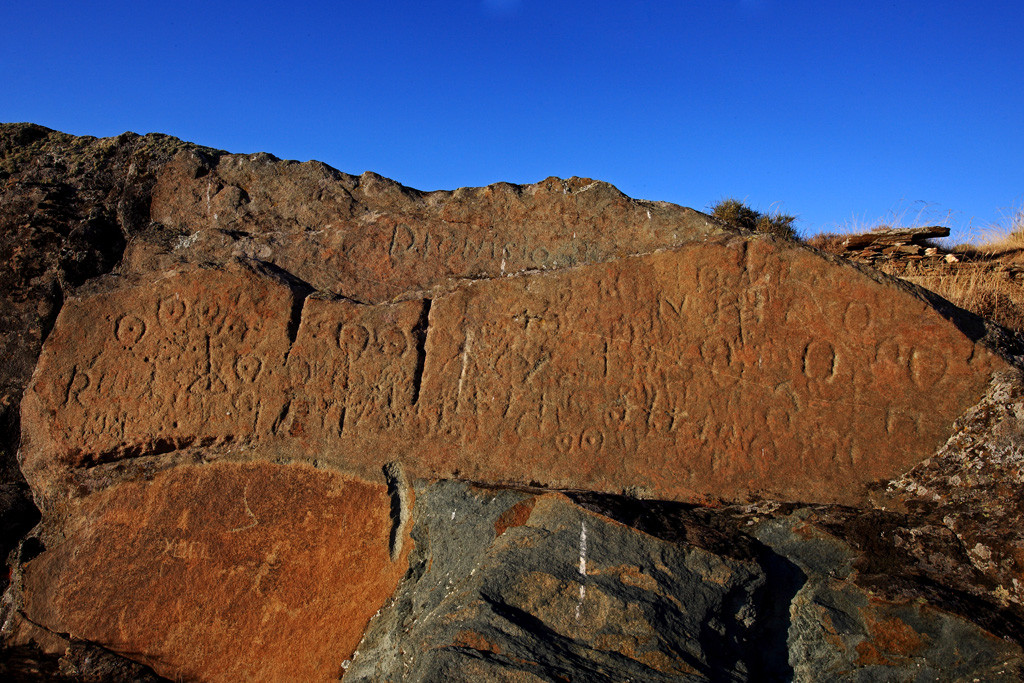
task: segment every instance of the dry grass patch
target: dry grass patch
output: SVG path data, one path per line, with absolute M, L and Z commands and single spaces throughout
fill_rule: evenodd
M 1014 273 L 985 263 L 959 263 L 921 272 L 912 266 L 899 277 L 934 292 L 958 306 L 1013 330 L 1024 332 L 1024 282 L 1015 279 Z
M 846 250 L 844 243 L 853 233 L 841 233 L 823 232 L 809 237 L 804 240 L 805 243 L 828 253 L 841 253 Z
M 990 257 L 994 257 L 1024 253 L 1024 207 L 1012 213 L 1006 221 L 1006 225 L 995 225 L 983 230 L 968 243 L 959 245 L 953 248 L 954 252 Z
M 798 236 L 793 224 L 796 220 L 796 216 L 775 212 L 763 213 L 751 208 L 739 200 L 732 198 L 725 198 L 710 207 L 711 213 L 714 217 L 730 225 L 758 232 L 766 233 L 787 239 L 796 240 Z

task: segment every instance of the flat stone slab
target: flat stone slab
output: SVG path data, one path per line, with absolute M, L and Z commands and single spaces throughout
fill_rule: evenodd
M 393 562 L 391 558 L 391 501 L 384 481 L 367 482 L 307 466 L 282 466 L 266 463 L 179 466 L 144 481 L 122 483 L 81 499 L 73 508 L 63 541 L 30 563 L 24 573 L 25 611 L 34 621 L 54 631 L 80 637 L 132 656 L 171 680 L 337 680 L 355 650 L 369 621 L 395 589 L 407 568 L 408 542 Z
M 992 372 L 1007 365 L 994 352 L 972 340 L 910 289 L 832 263 L 802 247 L 765 239 L 732 238 L 692 243 L 679 248 L 579 267 L 466 283 L 440 296 L 375 305 L 299 295 L 279 280 L 240 264 L 224 270 L 192 270 L 67 301 L 48 340 L 23 407 L 25 473 L 39 492 L 59 481 L 69 469 L 194 446 L 246 448 L 324 461 L 366 477 L 378 474 L 383 463 L 400 460 L 414 476 L 610 491 L 635 488 L 655 498 L 683 500 L 771 498 L 850 503 L 863 499 L 866 484 L 899 475 L 934 452 L 950 435 L 952 422 L 982 396 Z

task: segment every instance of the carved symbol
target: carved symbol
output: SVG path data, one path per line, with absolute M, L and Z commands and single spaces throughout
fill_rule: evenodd
M 67 401 L 70 401 L 72 398 L 77 399 L 81 393 L 89 386 L 91 382 L 90 377 L 76 366 L 73 370 L 73 373 L 68 385 L 68 390 Z
M 244 339 L 248 331 L 248 325 L 243 321 L 232 317 L 225 319 L 219 329 L 216 330 L 216 334 L 224 337 L 228 340 L 239 343 Z
M 545 265 L 547 262 L 550 254 L 546 248 L 539 246 L 534 249 L 531 253 L 531 259 L 535 265 Z
M 602 446 L 604 439 L 603 433 L 597 428 L 590 427 L 583 431 L 580 438 L 580 446 L 582 450 L 593 453 L 598 451 Z
M 835 350 L 830 343 L 819 340 L 814 340 L 808 344 L 805 350 L 803 360 L 803 371 L 808 378 L 815 380 L 823 380 L 831 378 L 835 374 L 836 358 Z
M 342 326 L 339 331 L 338 340 L 339 348 L 345 350 L 351 355 L 357 357 L 361 356 L 368 344 L 370 335 L 367 329 L 361 325 L 357 324 L 348 324 Z
M 604 420 L 606 425 L 611 426 L 618 423 L 624 422 L 626 417 L 626 410 L 625 406 L 612 406 L 605 410 Z
M 235 362 L 235 371 L 240 380 L 251 382 L 255 380 L 262 367 L 262 362 L 259 358 L 250 355 L 241 357 Z
M 158 318 L 163 325 L 168 326 L 173 326 L 179 324 L 184 317 L 187 311 L 186 303 L 179 297 L 175 296 L 166 298 L 160 302 L 158 309 Z
M 388 327 L 378 331 L 377 338 L 377 343 L 382 353 L 388 356 L 399 356 L 406 350 L 408 343 L 403 333 L 397 327 Z
M 125 314 L 117 322 L 115 332 L 117 339 L 127 346 L 133 345 L 139 341 L 146 332 L 146 323 L 140 318 L 131 314 Z
M 910 355 L 909 365 L 912 379 L 921 390 L 930 390 L 946 376 L 948 362 L 942 354 L 931 354 L 927 356 L 915 348 Z
M 220 313 L 220 305 L 215 301 L 206 300 L 199 303 L 197 307 L 197 313 L 201 321 L 205 324 L 211 324 L 215 322 Z
M 555 444 L 557 450 L 562 453 L 567 453 L 572 447 L 575 440 L 571 434 L 565 433 L 561 433 L 556 437 Z
M 844 324 L 847 330 L 853 334 L 859 334 L 866 331 L 871 322 L 871 315 L 869 307 L 865 304 L 861 302 L 851 302 L 847 307 L 844 316 Z

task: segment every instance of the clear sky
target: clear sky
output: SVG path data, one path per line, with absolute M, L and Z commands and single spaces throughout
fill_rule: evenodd
M 959 237 L 1004 219 L 1024 202 L 1024 2 L 753 0 L 664 1 L 478 0 L 375 2 L 143 1 L 124 2 L 6 2 L 0 12 L 0 121 L 31 121 L 71 133 L 109 136 L 125 131 L 160 132 L 234 152 L 268 151 L 282 158 L 318 159 L 349 173 L 373 171 L 424 190 L 579 175 L 609 181 L 631 196 L 669 201 L 700 209 L 725 196 L 736 196 L 756 208 L 797 214 L 804 234 L 890 217 L 948 224 Z

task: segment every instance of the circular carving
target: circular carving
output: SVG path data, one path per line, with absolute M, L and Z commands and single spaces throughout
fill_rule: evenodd
M 215 322 L 220 314 L 220 306 L 216 301 L 206 300 L 200 302 L 197 306 L 196 311 L 201 321 L 205 324 L 211 324 Z
M 604 437 L 603 433 L 597 428 L 590 427 L 583 431 L 580 438 L 580 446 L 582 450 L 592 453 L 597 452 L 601 447 L 603 443 Z
M 575 440 L 571 434 L 565 433 L 560 433 L 555 440 L 555 445 L 557 450 L 562 453 L 566 453 L 571 450 Z
M 381 352 L 387 356 L 399 356 L 404 353 L 408 345 L 405 335 L 396 327 L 387 327 L 378 331 L 376 340 Z
M 183 319 L 187 312 L 187 307 L 184 301 L 176 295 L 164 299 L 159 303 L 158 310 L 158 317 L 161 323 L 168 326 L 173 326 L 179 324 Z
M 870 308 L 865 304 L 861 302 L 851 302 L 847 307 L 844 316 L 844 324 L 848 332 L 855 334 L 859 334 L 865 332 L 871 323 L 871 317 Z
M 116 322 L 115 333 L 117 339 L 126 345 L 133 345 L 139 341 L 144 335 L 146 331 L 146 323 L 140 318 L 131 314 L 125 314 Z
M 822 380 L 830 378 L 835 374 L 836 356 L 834 348 L 830 343 L 819 340 L 814 340 L 807 345 L 804 355 L 804 372 L 807 377 L 814 380 Z
M 340 328 L 338 336 L 338 343 L 340 348 L 357 357 L 361 355 L 368 345 L 370 335 L 368 330 L 360 324 L 346 324 Z
M 235 371 L 240 380 L 251 382 L 255 380 L 262 368 L 262 361 L 255 356 L 247 355 L 239 358 L 235 364 Z
M 607 408 L 606 407 L 604 418 L 606 424 L 610 426 L 615 424 L 624 422 L 626 418 L 626 406 L 612 406 Z

